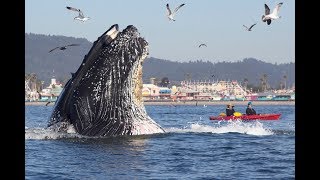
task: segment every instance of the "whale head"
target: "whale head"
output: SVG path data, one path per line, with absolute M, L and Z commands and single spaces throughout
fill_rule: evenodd
M 121 33 L 117 24 L 112 26 L 95 41 L 92 47 L 81 63 L 79 68 L 72 78 L 68 81 L 60 95 L 55 105 L 47 126 L 60 131 L 65 131 L 67 126 L 72 125 L 77 133 L 88 136 L 104 136 L 135 135 L 161 133 L 165 131 L 157 123 L 148 116 L 144 107 L 142 99 L 142 68 L 143 62 L 148 55 L 148 42 L 140 36 L 137 28 L 132 25 L 127 26 Z

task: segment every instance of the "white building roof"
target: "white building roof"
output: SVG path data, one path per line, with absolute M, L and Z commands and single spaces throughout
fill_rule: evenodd
M 159 88 L 159 87 L 153 84 L 143 84 L 143 87 L 152 88 Z

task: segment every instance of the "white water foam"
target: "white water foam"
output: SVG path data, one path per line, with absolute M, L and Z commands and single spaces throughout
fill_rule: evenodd
M 205 125 L 197 123 L 190 123 L 190 125 L 183 128 L 166 128 L 165 131 L 169 133 L 190 133 L 188 132 L 197 133 L 211 133 L 215 134 L 230 133 L 237 133 L 254 135 L 258 136 L 271 135 L 275 134 L 269 129 L 262 126 L 264 125 L 258 121 L 252 123 L 239 121 L 229 121 L 223 123 L 225 124 L 218 123 L 210 125 Z M 68 128 L 67 133 L 58 132 L 53 130 L 49 128 L 31 128 L 25 127 L 25 139 L 36 139 L 38 140 L 49 139 L 76 138 L 88 138 L 90 137 L 80 135 L 76 133 L 72 126 Z
M 26 126 L 25 131 L 25 139 L 35 139 L 39 140 L 46 139 L 53 139 L 70 138 L 80 138 L 84 137 L 78 134 L 74 133 L 74 130 L 70 129 L 68 129 L 68 133 L 57 132 L 52 130 L 53 129 L 45 128 L 27 128 Z
M 257 121 L 253 123 L 244 122 L 240 121 L 229 121 L 225 123 L 227 124 L 222 125 L 219 123 L 211 125 L 202 125 L 198 123 L 192 123 L 189 127 L 181 128 L 170 128 L 164 129 L 167 131 L 165 132 L 184 133 L 192 132 L 195 133 L 212 133 L 216 134 L 227 133 L 237 133 L 255 135 L 260 136 L 269 135 L 273 135 L 274 133 L 269 129 L 263 127 L 263 124 Z

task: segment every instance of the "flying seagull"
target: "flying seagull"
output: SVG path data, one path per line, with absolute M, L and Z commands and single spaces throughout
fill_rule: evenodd
M 247 31 L 251 31 L 252 27 L 256 25 L 258 23 L 256 23 L 252 25 L 248 28 L 247 26 L 243 25 L 246 29 Z
M 207 46 L 206 44 L 201 44 L 198 46 L 200 48 L 202 46 L 208 47 Z
M 262 16 L 262 20 L 263 22 L 267 22 L 268 26 L 269 25 L 271 24 L 271 20 L 273 20 L 281 18 L 282 17 L 278 15 L 280 8 L 281 7 L 283 3 L 281 2 L 282 3 L 278 3 L 275 8 L 274 8 L 272 13 L 270 15 L 270 10 L 268 6 L 265 4 L 264 3 L 265 9 L 265 15 Z
M 185 5 L 186 4 L 182 4 L 180 5 L 176 8 L 175 9 L 172 13 L 169 6 L 169 4 L 166 4 L 166 7 L 168 12 L 167 16 L 169 19 L 170 20 L 175 21 L 174 17 L 176 13 L 181 7 Z
M 54 48 L 49 51 L 49 53 L 57 49 L 62 50 L 68 49 L 66 48 L 69 46 L 78 46 L 81 44 L 68 44 L 70 45 L 63 46 L 59 46 Z
M 82 11 L 79 9 L 67 6 L 66 8 L 70 10 L 75 11 L 79 13 L 80 14 L 73 19 L 78 20 L 84 22 L 90 19 L 90 17 L 85 17 Z

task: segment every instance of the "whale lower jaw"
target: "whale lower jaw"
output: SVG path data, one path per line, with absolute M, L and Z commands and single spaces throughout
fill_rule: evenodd
M 162 128 L 157 125 L 153 123 L 147 122 L 145 121 L 133 120 L 132 125 L 133 125 L 130 136 L 131 135 L 144 135 L 153 134 L 164 133 L 164 130 Z
M 132 127 L 130 130 L 130 134 L 119 134 L 116 136 L 123 135 L 143 135 L 158 134 L 165 133 L 165 131 L 157 124 L 151 119 L 146 120 L 148 121 L 142 120 L 132 120 Z M 68 122 L 64 121 L 66 122 L 60 122 L 53 125 L 48 128 L 52 130 L 52 131 L 62 133 L 74 134 L 77 133 L 74 126 Z M 82 135 L 84 134 L 79 134 Z
M 141 65 L 147 56 L 147 54 L 143 54 L 142 56 L 136 64 L 134 70 L 135 68 L 135 72 L 132 72 L 132 74 L 131 83 L 134 84 L 132 87 L 131 91 L 133 91 L 133 95 L 132 102 L 131 102 L 136 109 L 136 113 L 132 113 L 132 118 L 131 116 L 132 121 L 130 122 L 131 124 L 130 135 L 141 135 L 152 134 L 163 133 L 165 132 L 154 120 L 150 118 L 146 112 L 143 102 L 142 97 L 142 88 L 143 84 L 142 77 L 142 67 Z M 145 48 L 148 49 L 147 45 Z M 137 114 L 139 114 L 138 118 Z

